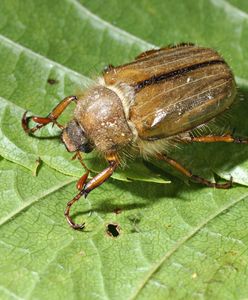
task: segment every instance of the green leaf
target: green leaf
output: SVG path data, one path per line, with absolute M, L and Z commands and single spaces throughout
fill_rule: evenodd
M 247 269 L 248 261 L 247 250 L 248 244 L 246 224 L 248 215 L 247 188 L 236 184 L 229 190 L 219 190 L 204 188 L 193 183 L 186 185 L 174 176 L 169 176 L 165 172 L 177 174 L 160 162 L 152 161 L 145 163 L 139 160 L 130 163 L 127 167 L 72 208 L 73 216 L 76 222 L 86 221 L 85 232 L 74 231 L 67 225 L 63 215 L 66 202 L 73 198 L 77 192 L 75 185 L 83 170 L 78 162 L 70 160 L 70 156 L 56 138 L 38 139 L 26 136 L 21 127 L 21 117 L 25 110 L 44 116 L 64 97 L 84 90 L 108 63 L 118 65 L 129 61 L 144 50 L 175 43 L 188 41 L 215 48 L 221 53 L 233 69 L 239 87 L 239 98 L 230 112 L 229 128 L 234 129 L 237 136 L 248 136 L 248 21 L 248 8 L 243 0 L 194 0 L 176 1 L 140 0 L 111 1 L 67 0 L 56 1 L 40 0 L 1 0 L 0 8 L 0 174 L 0 299 L 204 299 L 246 299 L 248 294 Z M 246 145 L 183 145 L 180 150 L 172 149 L 170 155 L 176 158 L 195 173 L 213 180 L 215 174 L 243 185 L 248 185 L 248 150 Z M 105 163 L 88 154 L 84 159 L 93 171 L 92 175 L 103 168 Z M 108 224 L 119 225 L 119 235 L 113 238 L 107 231 Z M 56 136 L 59 132 L 49 127 L 42 132 L 42 136 Z M 66 122 L 72 115 L 73 106 L 60 121 Z M 173 180 L 171 184 L 155 184 L 167 182 L 168 176 Z
M 60 138 L 54 139 L 46 139 L 39 140 L 25 135 L 21 126 L 21 119 L 25 109 L 27 108 L 38 114 L 45 115 L 66 95 L 72 94 L 87 87 L 92 80 L 56 62 L 52 61 L 45 56 L 37 53 L 18 43 L 12 41 L 4 36 L 0 36 L 0 50 L 4 57 L 8 57 L 8 60 L 3 59 L 2 74 L 2 84 L 0 87 L 0 91 L 2 98 L 0 99 L 2 124 L 0 134 L 1 139 L 0 144 L 0 154 L 7 159 L 26 167 L 35 173 L 40 159 L 51 167 L 67 175 L 77 176 L 81 176 L 82 170 L 81 166 L 76 162 L 72 162 L 70 158 L 71 156 L 60 142 Z M 129 166 L 135 168 L 135 172 L 125 172 L 121 170 L 116 172 L 113 177 L 117 179 L 127 181 L 130 179 L 150 181 L 161 183 L 166 183 L 169 181 L 163 175 L 153 172 L 150 168 L 143 165 L 142 161 L 136 161 Z M 94 172 L 100 172 L 104 167 L 104 162 L 94 156 L 88 155 L 85 160 L 87 161 L 87 166 Z M 46 136 L 54 136 L 60 133 L 52 131 L 50 126 Z M 50 85 L 48 79 L 56 80 L 58 83 L 56 88 Z M 67 119 L 72 116 L 72 109 L 67 114 Z M 13 82 L 13 86 L 9 87 L 9 81 Z
M 73 217 L 79 222 L 86 221 L 86 228 L 84 232 L 74 231 L 66 225 L 63 215 L 65 202 L 73 197 L 76 192 L 74 178 L 63 175 L 45 166 L 40 169 L 39 176 L 35 177 L 30 176 L 30 171 L 2 159 L 0 164 L 1 170 L 0 183 L 2 198 L 1 204 L 0 229 L 1 241 L 0 245 L 1 261 L 0 292 L 3 299 L 46 299 L 73 298 L 94 299 L 98 298 L 111 299 L 168 299 L 197 298 L 201 294 L 206 298 L 229 299 L 244 298 L 247 293 L 247 266 L 248 256 L 246 251 L 248 244 L 246 224 L 248 209 L 247 201 L 248 193 L 247 188 L 237 187 L 227 191 L 203 188 L 193 185 L 187 187 L 178 181 L 166 186 L 149 183 L 123 183 L 111 180 L 108 184 L 98 189 L 75 208 L 80 214 Z M 114 239 L 106 233 L 106 226 L 111 223 L 120 225 L 120 235 Z M 239 291 L 238 297 L 235 290 Z
M 67 88 L 76 89 L 80 89 L 80 84 L 86 86 L 89 84 L 90 80 L 56 63 L 50 62 L 43 56 L 33 53 L 29 50 L 9 40 L 4 37 L 0 37 L 0 45 L 1 53 L 11 56 L 11 61 L 15 67 L 14 73 L 23 73 L 20 79 L 13 74 L 13 70 L 9 66 L 9 62 L 3 65 L 3 75 L 4 79 L 15 77 L 14 81 L 24 89 L 24 91 L 17 91 L 24 94 L 20 96 L 23 99 L 35 98 L 36 94 L 38 99 L 34 104 L 29 100 L 21 104 L 19 97 L 17 101 L 1 98 L 1 116 L 2 124 L 0 148 L 0 152 L 2 156 L 10 160 L 28 168 L 35 173 L 38 165 L 37 163 L 40 159 L 53 168 L 65 174 L 75 176 L 81 176 L 82 168 L 76 163 L 71 162 L 70 158 L 70 154 L 66 152 L 64 146 L 59 143 L 59 138 L 55 139 L 39 140 L 26 136 L 23 131 L 20 125 L 20 121 L 24 111 L 19 105 L 26 107 L 30 104 L 30 107 L 40 106 L 41 102 L 39 99 L 43 93 L 43 98 L 49 85 L 47 81 L 50 77 L 55 78 L 58 82 L 62 81 L 62 87 L 58 87 L 57 94 L 61 93 L 61 98 L 65 96 L 60 91 L 65 83 Z M 117 172 L 114 177 L 121 180 L 135 179 L 140 180 L 145 180 L 164 183 L 169 181 L 161 176 L 153 172 L 141 163 L 135 162 L 134 164 L 136 171 L 135 175 L 129 172 L 128 176 L 122 171 Z M 94 156 L 89 156 L 85 159 L 89 161 L 87 165 L 91 170 L 96 172 L 101 170 L 105 165 Z M 48 93 L 44 100 L 43 109 L 44 113 L 52 109 L 56 102 L 54 101 L 52 106 L 50 103 L 53 96 Z M 30 80 L 28 76 L 32 72 L 32 89 L 28 91 L 26 96 L 26 89 L 30 89 Z M 3 96 L 8 97 L 5 93 L 5 85 L 2 85 Z M 41 87 L 45 88 L 42 94 L 40 93 Z M 50 129 L 50 135 L 52 134 Z

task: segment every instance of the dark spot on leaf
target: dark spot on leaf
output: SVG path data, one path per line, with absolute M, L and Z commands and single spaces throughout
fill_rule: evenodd
M 114 213 L 117 214 L 119 214 L 123 211 L 121 209 L 117 207 L 117 208 L 114 209 Z
M 50 78 L 46 81 L 50 84 L 53 85 L 59 83 L 59 81 L 55 79 Z
M 120 228 L 118 224 L 111 223 L 107 225 L 107 229 L 106 231 L 109 236 L 114 237 L 115 237 L 115 238 L 119 236 L 120 232 Z

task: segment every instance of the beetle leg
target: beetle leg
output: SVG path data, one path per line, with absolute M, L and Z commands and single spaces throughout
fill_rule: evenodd
M 232 177 L 228 182 L 221 184 L 212 182 L 204 178 L 197 175 L 192 174 L 192 173 L 179 163 L 173 159 L 165 155 L 158 155 L 158 158 L 165 161 L 166 162 L 171 166 L 187 177 L 188 177 L 192 180 L 204 185 L 209 186 L 207 187 L 212 187 L 220 189 L 227 189 L 231 187 L 232 185 Z
M 73 204 L 80 199 L 82 195 L 80 190 L 80 192 L 72 199 L 72 200 L 67 203 L 66 209 L 64 213 L 66 219 L 69 225 L 74 229 L 83 229 L 85 227 L 85 223 L 79 224 L 74 223 L 70 215 L 70 209 Z
M 72 158 L 72 160 L 75 160 L 77 158 L 80 162 L 82 166 L 86 169 L 86 173 L 82 175 L 82 176 L 78 181 L 76 185 L 77 189 L 81 191 L 83 188 L 88 177 L 90 171 L 86 165 L 84 164 L 83 159 L 80 152 L 78 150 Z
M 80 191 L 82 190 L 85 184 L 89 174 L 89 171 L 86 172 L 86 173 L 81 176 L 76 185 L 76 188 Z
M 56 125 L 61 129 L 63 129 L 63 126 L 58 123 L 57 119 L 63 112 L 72 101 L 77 101 L 77 97 L 75 96 L 69 96 L 65 98 L 48 114 L 48 116 L 47 117 L 31 116 L 27 117 L 27 111 L 23 114 L 22 121 L 22 126 L 25 132 L 29 134 L 31 134 L 45 126 L 50 123 L 52 123 Z M 33 127 L 34 128 L 29 128 L 28 124 L 29 124 L 30 119 L 36 123 L 38 123 L 39 124 Z
M 246 138 L 241 138 L 235 137 L 230 134 L 225 134 L 227 135 L 222 135 L 218 136 L 212 135 L 203 136 L 195 137 L 191 135 L 182 138 L 182 141 L 185 142 L 194 142 L 211 143 L 218 142 L 235 143 L 244 144 L 248 144 L 248 139 Z
M 118 165 L 118 161 L 116 160 L 113 160 L 109 161 L 109 166 L 100 173 L 94 177 L 87 183 L 85 184 L 87 177 L 86 177 L 84 183 L 82 178 L 86 175 L 82 176 L 79 181 L 82 179 L 82 189 L 72 200 L 68 202 L 64 214 L 69 225 L 74 229 L 82 229 L 85 227 L 85 223 L 79 224 L 74 223 L 70 215 L 70 209 L 72 205 L 76 202 L 83 196 L 86 198 L 89 193 L 94 189 L 98 187 L 102 184 L 108 179 L 109 179 L 117 167 Z
M 73 157 L 70 159 L 75 160 L 77 158 L 80 162 L 83 167 L 88 171 L 90 171 L 86 165 L 84 164 L 83 159 L 81 155 L 80 151 L 77 151 Z

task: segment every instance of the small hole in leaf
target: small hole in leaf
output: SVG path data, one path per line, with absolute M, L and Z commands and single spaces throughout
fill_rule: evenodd
M 53 85 L 58 83 L 59 81 L 55 79 L 51 78 L 50 78 L 46 81 L 50 84 Z
M 106 231 L 109 236 L 114 237 L 115 237 L 115 238 L 119 236 L 120 232 L 120 228 L 118 224 L 115 224 L 111 223 L 107 225 L 107 229 Z

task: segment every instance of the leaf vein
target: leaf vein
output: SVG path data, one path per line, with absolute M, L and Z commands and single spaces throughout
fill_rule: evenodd
M 141 47 L 141 49 L 155 48 L 156 46 L 138 37 L 137 37 L 126 31 L 113 25 L 105 20 L 94 14 L 76 0 L 67 0 L 67 1 L 72 3 L 82 14 L 82 15 L 88 17 L 92 22 L 93 20 L 92 25 L 93 25 L 99 29 L 103 30 L 103 29 L 107 28 L 114 39 L 120 41 L 118 42 L 127 43 L 131 43 L 129 44 L 137 43 L 137 45 Z
M 248 19 L 248 14 L 235 6 L 224 0 L 212 0 L 210 1 L 214 4 L 213 5 L 224 9 L 225 12 L 233 17 L 245 19 Z
M 35 52 L 28 48 L 15 42 L 4 36 L 0 34 L 0 41 L 1 41 L 8 46 L 15 49 L 20 51 L 26 53 L 31 56 L 39 59 L 46 63 L 50 68 L 55 67 L 56 67 L 62 70 L 66 73 L 69 73 L 76 77 L 80 80 L 88 82 L 92 81 L 91 80 L 90 78 L 83 75 L 67 67 L 42 55 L 36 52 Z
M 221 207 L 215 212 L 209 215 L 206 219 L 201 221 L 198 225 L 188 232 L 189 233 L 182 238 L 178 240 L 172 248 L 163 255 L 159 261 L 152 266 L 151 270 L 147 273 L 145 277 L 133 294 L 129 299 L 132 300 L 137 298 L 139 294 L 145 287 L 154 274 L 156 273 L 165 262 L 167 260 L 180 249 L 181 246 L 183 245 L 193 237 L 194 237 L 196 233 L 197 233 L 209 223 L 224 212 L 237 204 L 241 201 L 248 197 L 248 193 L 244 194 L 246 195 L 243 195 L 239 198 L 226 204 Z
M 28 199 L 20 206 L 16 209 L 14 210 L 6 216 L 1 219 L 0 220 L 0 226 L 4 225 L 4 224 L 9 222 L 12 219 L 31 206 L 36 202 L 41 199 L 52 194 L 62 188 L 68 185 L 76 180 L 75 178 L 71 178 L 64 181 L 64 182 L 54 186 L 39 194 L 31 197 Z

